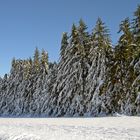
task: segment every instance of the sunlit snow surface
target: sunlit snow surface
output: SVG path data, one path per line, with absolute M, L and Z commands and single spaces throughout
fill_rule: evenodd
M 0 118 L 0 140 L 140 140 L 140 117 L 105 117 L 101 118 L 50 118 Z

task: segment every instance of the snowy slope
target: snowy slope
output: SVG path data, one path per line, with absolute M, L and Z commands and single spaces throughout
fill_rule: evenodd
M 140 117 L 105 117 L 103 118 L 1 118 L 0 121 L 0 140 L 97 140 L 95 139 L 102 140 L 118 140 L 116 139 L 125 140 L 139 140 L 140 138 Z

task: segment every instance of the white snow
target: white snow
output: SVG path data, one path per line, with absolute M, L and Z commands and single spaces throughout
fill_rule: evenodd
M 140 140 L 140 117 L 128 117 L 124 116 L 122 117 L 113 117 L 91 118 L 0 118 L 0 140 L 119 140 L 117 139 L 124 140 Z

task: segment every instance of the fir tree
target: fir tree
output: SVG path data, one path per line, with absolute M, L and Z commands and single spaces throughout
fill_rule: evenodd
M 102 22 L 101 18 L 98 18 L 97 23 L 96 21 L 96 25 L 93 31 L 92 36 L 93 40 L 96 46 L 97 44 L 100 49 L 104 49 L 104 50 L 108 49 L 108 48 L 111 44 L 110 36 L 109 31 L 105 25 L 106 24 Z
M 119 33 L 122 32 L 122 34 L 119 40 L 119 44 L 118 48 L 119 47 L 117 59 L 120 55 L 121 58 L 119 58 L 123 61 L 127 61 L 128 59 L 130 60 L 129 63 L 132 59 L 134 54 L 134 50 L 133 43 L 134 45 L 133 40 L 134 40 L 130 25 L 129 18 L 127 18 L 120 24 L 120 28 Z
M 83 20 L 81 18 L 79 21 L 79 25 L 78 30 L 79 32 L 84 34 L 84 33 L 87 28 L 87 27 Z
M 34 54 L 34 63 L 35 71 L 39 71 L 40 65 L 40 54 L 38 48 L 36 48 Z
M 78 39 L 77 41 L 78 37 L 78 32 L 77 28 L 75 24 L 72 25 L 71 34 L 71 38 L 72 38 L 71 42 L 75 43 L 74 44 L 78 43 Z
M 116 75 L 120 75 L 120 78 L 119 78 L 122 85 L 124 85 L 124 81 L 123 79 L 125 78 L 125 74 L 126 74 L 129 68 L 130 63 L 134 58 L 134 52 L 135 50 L 134 45 L 133 41 L 134 42 L 133 34 L 132 33 L 130 24 L 129 19 L 130 18 L 127 18 L 120 24 L 120 28 L 119 33 L 122 32 L 122 36 L 121 34 L 118 44 L 118 46 L 116 46 L 115 51 L 116 65 L 114 65 L 116 68 L 116 73 L 117 71 L 120 72 Z
M 137 42 L 139 43 L 140 41 L 139 42 L 140 38 L 140 5 L 138 5 L 137 9 L 134 13 L 135 18 L 133 20 L 133 30 L 136 41 Z
M 90 39 L 88 32 L 85 30 L 87 30 L 87 26 L 86 25 L 82 19 L 80 19 L 78 29 L 78 39 L 79 49 L 81 52 L 81 56 L 82 54 L 85 58 L 85 56 L 88 58 L 90 47 L 89 45 Z
M 66 32 L 64 32 L 62 38 L 61 44 L 60 55 L 61 55 L 61 59 L 64 59 L 65 51 L 68 45 L 68 37 Z
M 29 57 L 29 61 L 31 68 L 33 65 L 33 61 L 31 57 Z
M 127 91 L 130 86 L 130 84 L 128 87 L 128 83 L 132 83 L 130 81 L 133 80 L 131 76 L 130 77 L 130 73 L 129 69 L 131 69 L 130 66 L 130 64 L 133 59 L 133 51 L 134 53 L 133 44 L 133 35 L 131 29 L 129 18 L 127 18 L 121 22 L 119 32 L 117 33 L 121 33 L 121 35 L 119 39 L 118 44 L 115 48 L 114 50 L 115 52 L 114 56 L 113 61 L 114 62 L 111 68 L 110 75 L 109 75 L 111 79 L 110 82 L 112 83 L 111 88 L 113 84 L 113 90 L 112 91 L 113 94 L 112 97 L 110 92 L 110 97 L 112 98 L 110 104 L 114 104 L 113 105 L 114 110 L 116 110 L 120 111 L 123 105 L 124 99 L 125 101 L 125 97 L 128 91 Z M 130 79 L 129 80 L 128 82 L 126 82 L 126 78 Z M 118 104 L 121 102 L 122 104 Z
M 135 17 L 133 20 L 132 25 L 133 29 L 132 32 L 133 30 L 134 40 L 134 51 L 135 49 L 134 54 L 136 59 L 138 59 L 140 55 L 140 5 L 138 5 L 137 9 L 134 13 L 134 17 Z
M 48 53 L 44 51 L 46 50 L 42 50 L 41 57 L 41 61 L 43 69 L 45 69 L 45 72 L 48 73 L 48 62 L 49 64 L 48 59 Z
M 111 44 L 108 30 L 105 25 L 99 17 L 97 21 L 97 22 L 92 34 L 92 43 L 91 48 L 89 53 L 90 59 L 90 66 L 88 74 L 86 80 L 86 97 L 85 104 L 87 104 L 86 112 L 88 115 L 92 115 L 95 116 L 103 113 L 107 113 L 108 111 L 104 101 L 105 94 L 107 91 L 108 79 L 108 75 L 110 68 L 109 61 L 110 63 L 110 55 L 112 54 L 111 49 Z
M 15 67 L 16 63 L 16 59 L 14 57 L 12 60 L 12 67 Z

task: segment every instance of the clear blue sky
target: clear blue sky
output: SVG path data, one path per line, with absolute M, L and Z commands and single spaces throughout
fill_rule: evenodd
M 119 23 L 126 17 L 132 18 L 133 13 L 136 9 L 137 5 L 140 4 L 140 0 L 0 0 L 0 75 L 2 76 L 10 71 L 11 60 L 13 57 L 18 58 L 27 58 L 33 55 L 34 50 L 37 45 L 39 49 L 43 48 L 48 51 L 50 61 L 57 61 L 59 57 L 59 52 L 62 32 L 70 32 L 71 28 L 73 22 L 77 24 L 80 18 L 84 18 L 83 19 L 89 27 L 88 30 L 91 31 L 95 24 L 98 17 L 101 17 L 108 27 L 110 29 L 111 33 L 112 40 L 114 44 L 117 42 L 118 37 L 117 30 L 118 32 Z

